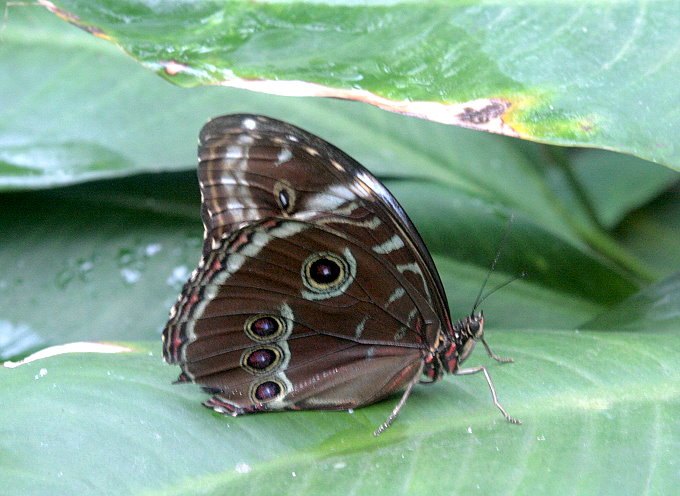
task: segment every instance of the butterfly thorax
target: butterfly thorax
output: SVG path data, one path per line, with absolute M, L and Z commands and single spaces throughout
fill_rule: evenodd
M 473 351 L 476 341 L 483 338 L 484 321 L 483 312 L 470 315 L 450 325 L 449 329 L 440 335 L 440 339 L 432 356 L 426 363 L 424 374 L 432 381 L 439 380 L 444 373 L 454 373 L 458 367 Z
M 483 339 L 484 331 L 484 320 L 483 311 L 478 313 L 474 313 L 456 322 L 452 326 L 451 337 L 456 346 L 458 357 L 458 363 L 462 363 L 470 355 L 474 348 L 476 341 Z

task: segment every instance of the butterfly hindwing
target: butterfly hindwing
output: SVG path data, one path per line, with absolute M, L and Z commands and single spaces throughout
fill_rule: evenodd
M 417 374 L 424 354 L 429 348 L 426 334 L 440 325 L 429 304 L 399 272 L 377 254 L 341 233 L 323 226 L 295 220 L 273 218 L 250 224 L 232 234 L 205 262 L 212 269 L 196 272 L 203 277 L 187 284 L 180 301 L 200 303 L 175 313 L 166 330 L 166 357 L 182 365 L 184 377 L 217 392 L 221 402 L 244 408 L 256 397 L 258 386 L 270 382 L 278 387 L 280 393 L 264 402 L 267 409 L 304 408 L 316 402 L 324 408 L 344 408 L 374 401 Z M 316 277 L 310 270 L 320 260 L 338 270 L 334 279 Z

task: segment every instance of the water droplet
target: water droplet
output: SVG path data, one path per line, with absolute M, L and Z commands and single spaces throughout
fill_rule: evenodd
M 147 257 L 151 257 L 155 255 L 161 251 L 163 246 L 159 243 L 150 243 L 152 244 L 148 244 L 145 248 L 145 254 Z
M 79 259 L 77 262 L 77 270 L 79 279 L 84 282 L 89 282 L 92 278 L 92 271 L 94 268 L 94 259 Z
M 92 270 L 94 266 L 93 262 L 91 261 L 81 261 L 79 268 L 82 272 L 88 272 Z
M 141 274 L 139 270 L 128 268 L 123 268 L 120 272 L 125 282 L 130 285 L 137 283 L 141 278 Z
M 243 474 L 251 472 L 252 468 L 247 464 L 243 462 L 239 463 L 235 466 L 235 471 L 238 473 Z
M 92 277 L 92 271 L 94 268 L 94 257 L 88 258 L 69 259 L 65 263 L 64 268 L 57 273 L 55 280 L 58 287 L 62 288 L 66 287 L 76 278 L 84 282 L 90 281 Z

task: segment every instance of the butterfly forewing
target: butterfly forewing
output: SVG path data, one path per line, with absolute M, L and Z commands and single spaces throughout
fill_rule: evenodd
M 448 305 L 442 284 L 431 257 L 415 227 L 397 201 L 368 170 L 342 151 L 318 137 L 287 123 L 256 115 L 236 114 L 214 118 L 201 130 L 199 148 L 199 180 L 203 201 L 202 213 L 206 236 L 204 254 L 209 252 L 223 236 L 248 223 L 270 216 L 284 215 L 314 222 L 322 222 L 340 229 L 358 228 L 354 236 L 368 246 L 377 247 L 382 255 L 402 270 L 411 283 L 431 300 L 436 312 L 448 319 Z

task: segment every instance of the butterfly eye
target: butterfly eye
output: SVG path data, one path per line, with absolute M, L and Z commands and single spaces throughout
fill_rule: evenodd
M 270 342 L 277 339 L 284 331 L 285 327 L 280 317 L 272 315 L 256 315 L 247 319 L 244 326 L 245 333 L 253 340 L 259 342 Z
M 478 332 L 480 327 L 479 322 L 475 321 L 470 321 L 468 325 L 469 328 L 472 333 L 474 334 Z
M 270 401 L 280 396 L 283 390 L 282 384 L 277 381 L 272 380 L 268 380 L 260 383 L 255 383 L 254 387 L 251 388 L 251 396 L 254 401 L 261 402 Z
M 269 372 L 280 364 L 282 356 L 281 350 L 276 347 L 261 347 L 263 348 L 251 349 L 245 351 L 241 358 L 241 365 L 249 372 L 256 374 L 260 374 Z

